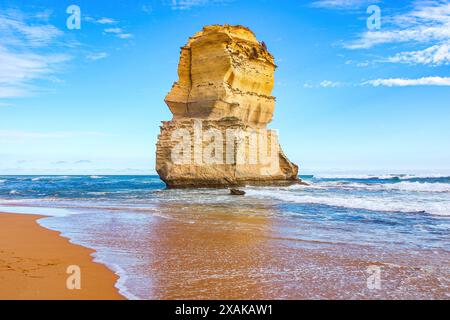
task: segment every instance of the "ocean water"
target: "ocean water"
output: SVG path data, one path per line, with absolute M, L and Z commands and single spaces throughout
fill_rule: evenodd
M 0 176 L 0 211 L 50 215 L 38 221 L 45 227 L 59 231 L 73 242 L 95 249 L 95 260 L 105 264 L 120 276 L 117 286 L 122 294 L 131 299 L 263 298 L 284 299 L 313 298 L 392 298 L 397 299 L 450 298 L 450 177 L 435 175 L 416 176 L 412 175 L 340 175 L 302 177 L 310 186 L 295 185 L 288 187 L 245 187 L 245 197 L 230 196 L 227 189 L 167 190 L 158 176 Z M 371 289 L 367 283 L 372 267 L 380 268 L 381 288 Z

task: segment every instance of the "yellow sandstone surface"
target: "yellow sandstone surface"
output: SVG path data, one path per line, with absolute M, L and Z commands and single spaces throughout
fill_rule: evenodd
M 287 184 L 300 181 L 297 177 L 298 167 L 289 161 L 280 149 L 275 131 L 266 129 L 267 124 L 272 120 L 276 99 L 271 95 L 274 84 L 275 60 L 265 46 L 257 40 L 253 32 L 244 26 L 214 25 L 207 26 L 193 36 L 181 50 L 178 72 L 179 79 L 172 87 L 165 100 L 173 115 L 172 121 L 163 122 L 157 145 L 156 170 L 169 187 L 221 187 L 251 184 Z M 183 162 L 174 160 L 174 154 L 183 149 Z M 190 135 L 190 141 L 186 138 L 186 134 Z
M 181 48 L 180 60 L 178 70 L 179 79 L 175 84 L 165 100 L 174 116 L 174 120 L 185 118 L 220 119 L 233 116 L 247 123 L 257 126 L 263 127 L 271 121 L 275 103 L 275 99 L 271 94 L 274 84 L 274 74 L 275 66 L 273 56 L 259 44 L 255 36 L 249 29 L 239 26 L 208 26 L 187 41 L 187 45 Z

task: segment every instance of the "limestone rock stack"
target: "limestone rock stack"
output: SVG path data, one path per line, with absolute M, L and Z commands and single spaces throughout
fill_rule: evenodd
M 275 131 L 265 128 L 272 119 L 276 99 L 271 94 L 274 84 L 275 61 L 265 46 L 258 41 L 252 31 L 242 26 L 215 25 L 204 27 L 202 31 L 195 34 L 181 50 L 178 72 L 179 78 L 170 91 L 165 100 L 173 115 L 173 120 L 163 122 L 157 144 L 156 169 L 162 180 L 170 187 L 223 187 L 245 185 L 259 185 L 288 184 L 300 181 L 297 176 L 298 167 L 289 161 L 281 150 Z

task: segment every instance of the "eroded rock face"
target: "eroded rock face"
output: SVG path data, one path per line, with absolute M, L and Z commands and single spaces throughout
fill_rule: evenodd
M 271 121 L 275 103 L 275 99 L 271 94 L 274 84 L 274 74 L 275 66 L 273 56 L 261 46 L 252 32 L 245 27 L 219 26 L 208 26 L 188 40 L 187 46 L 182 47 L 178 71 L 179 79 L 175 84 L 165 100 L 174 116 L 174 120 L 185 118 L 218 119 L 225 117 L 234 117 L 258 127 L 264 127 Z
M 179 78 L 166 97 L 165 101 L 173 114 L 172 121 L 163 122 L 157 145 L 156 169 L 162 180 L 170 187 L 223 187 L 250 184 L 265 185 L 294 183 L 299 181 L 297 177 L 298 168 L 286 158 L 279 145 L 276 133 L 265 128 L 272 119 L 276 99 L 271 94 L 274 84 L 274 76 L 275 66 L 273 57 L 249 29 L 241 26 L 215 25 L 205 27 L 191 38 L 181 50 L 178 72 Z

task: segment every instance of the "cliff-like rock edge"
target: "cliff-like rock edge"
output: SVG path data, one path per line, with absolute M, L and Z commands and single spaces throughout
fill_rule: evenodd
M 178 72 L 179 78 L 174 84 L 165 101 L 173 115 L 172 121 L 163 121 L 157 144 L 156 169 L 162 180 L 170 187 L 184 188 L 193 187 L 223 187 L 249 185 L 286 185 L 298 182 L 298 167 L 289 161 L 280 148 L 276 132 L 265 128 L 272 119 L 276 99 L 271 94 L 274 84 L 274 72 L 276 67 L 273 57 L 249 29 L 242 26 L 215 25 L 205 27 L 191 38 L 181 50 Z

